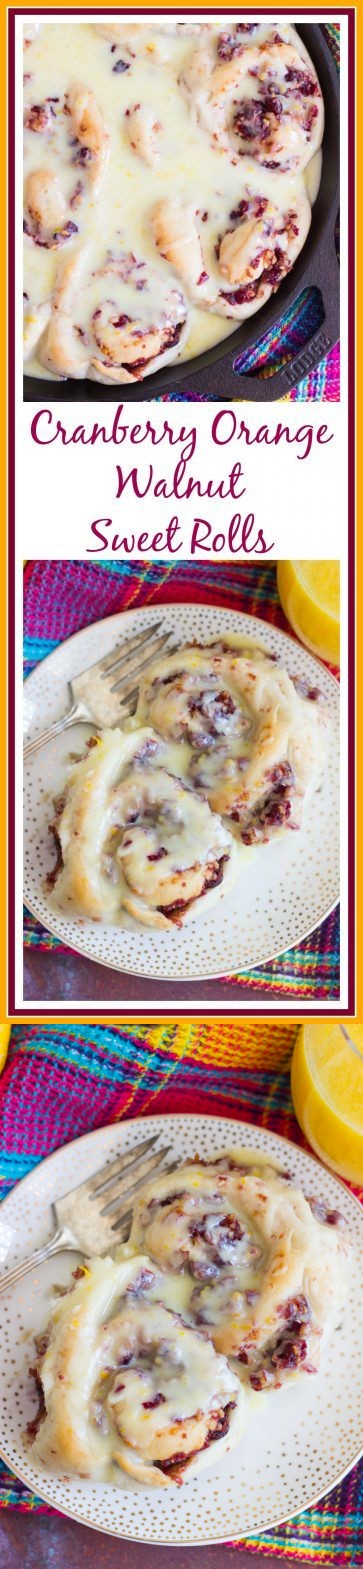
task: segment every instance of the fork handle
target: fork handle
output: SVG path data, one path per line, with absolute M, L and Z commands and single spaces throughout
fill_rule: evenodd
M 27 1258 L 0 1277 L 0 1294 L 13 1284 L 19 1280 L 28 1272 L 58 1252 L 65 1250 L 70 1250 L 78 1253 L 82 1251 L 77 1244 L 71 1232 L 63 1227 L 57 1229 L 50 1241 Z
M 86 722 L 91 722 L 88 710 L 80 703 L 75 703 L 66 714 L 49 728 L 25 744 L 23 751 L 24 759 L 27 759 L 45 744 L 74 724 L 81 721 Z M 97 724 L 94 729 L 98 729 Z

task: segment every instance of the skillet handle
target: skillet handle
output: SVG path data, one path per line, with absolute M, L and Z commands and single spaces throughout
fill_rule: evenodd
M 335 212 L 330 225 L 330 249 L 327 256 L 314 258 L 304 278 L 304 287 L 316 287 L 320 289 L 324 310 L 324 319 L 303 348 L 297 352 L 287 364 L 270 376 L 266 377 L 235 372 L 231 358 L 221 359 L 202 372 L 190 377 L 190 390 L 194 393 L 217 397 L 221 400 L 268 402 L 283 398 L 308 374 L 315 368 L 339 339 L 340 321 L 340 278 L 334 238 L 336 218 Z M 296 293 L 295 300 L 299 298 L 300 289 Z

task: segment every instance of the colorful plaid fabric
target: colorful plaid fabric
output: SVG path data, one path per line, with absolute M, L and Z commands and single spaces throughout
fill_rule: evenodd
M 324 318 L 324 312 L 320 292 L 316 289 L 310 288 L 303 291 L 294 305 L 282 315 L 275 328 L 261 338 L 253 348 L 240 355 L 235 364 L 235 369 L 246 378 L 244 386 L 241 381 L 241 392 L 248 401 L 248 375 L 260 373 L 262 377 L 270 376 L 302 350 L 321 325 Z M 340 345 L 336 345 L 319 364 L 284 397 L 283 401 L 340 401 Z M 340 40 L 340 25 L 330 23 L 323 26 L 323 31 L 330 48 L 336 67 L 339 72 Z M 162 401 L 205 401 L 203 397 L 183 393 L 165 397 Z
M 268 1127 L 301 1144 L 303 1140 L 293 1113 L 289 1082 L 289 1059 L 297 1027 L 291 1021 L 254 1021 L 187 1021 L 105 1027 L 83 1025 L 17 1026 L 13 1029 L 8 1061 L 0 1082 L 0 1191 L 3 1196 L 43 1158 L 68 1141 L 106 1123 L 150 1113 L 197 1112 L 230 1116 Z M 361 1566 L 363 1562 L 363 1464 L 323 1501 L 281 1528 L 233 1545 L 279 1557 L 326 1564 Z M 22 1511 L 53 1512 L 3 1468 L 0 1472 L 0 1505 Z
M 28 563 L 25 569 L 24 664 L 26 674 L 61 642 L 80 628 L 115 612 L 150 604 L 158 606 L 178 600 L 179 604 L 196 601 L 249 612 L 289 631 L 278 599 L 275 566 L 239 565 L 221 562 L 216 569 L 199 561 L 168 564 L 129 562 L 42 562 Z M 256 997 L 268 996 L 270 1000 L 339 998 L 339 913 L 337 909 L 302 943 L 260 968 L 241 971 L 238 976 L 228 978 L 243 991 L 247 984 Z M 63 946 L 26 911 L 24 918 L 24 945 L 43 951 L 59 949 Z

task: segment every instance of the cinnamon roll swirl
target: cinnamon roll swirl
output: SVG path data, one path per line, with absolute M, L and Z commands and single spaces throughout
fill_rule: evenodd
M 238 1360 L 246 1380 L 256 1391 L 270 1385 L 278 1385 L 294 1372 L 317 1372 L 324 1330 L 338 1325 L 346 1288 L 344 1266 L 350 1248 L 336 1212 L 314 1215 L 314 1201 L 309 1202 L 289 1177 L 269 1167 L 247 1164 L 244 1151 L 232 1150 L 209 1165 L 196 1162 L 148 1182 L 135 1204 L 130 1242 L 133 1249 L 147 1248 L 150 1257 L 163 1271 L 181 1272 L 190 1279 L 189 1315 L 210 1335 L 217 1350 Z
M 164 1487 L 182 1483 L 189 1476 L 214 1463 L 240 1440 L 244 1418 L 244 1395 L 238 1380 L 222 1355 L 216 1354 L 208 1338 L 165 1307 L 158 1297 L 159 1276 L 144 1256 L 116 1263 L 109 1258 L 92 1258 L 66 1294 L 55 1302 L 33 1370 L 41 1400 L 38 1430 L 32 1445 L 33 1460 L 88 1477 L 115 1480 L 115 1468 L 145 1486 Z
M 39 352 L 42 365 L 55 374 L 79 379 L 87 376 L 102 383 L 132 383 L 159 369 L 174 357 L 186 336 L 188 315 L 186 303 L 180 289 L 167 282 L 141 259 L 117 246 L 105 255 L 101 264 L 95 266 L 92 248 L 86 246 L 73 253 L 59 273 L 50 320 Z
M 85 198 L 97 196 L 107 168 L 110 138 L 94 93 L 90 88 L 78 82 L 71 83 L 68 90 L 61 98 L 57 95 L 49 95 L 40 103 L 32 102 L 32 77 L 25 95 L 24 124 L 24 233 L 29 241 L 46 249 L 57 250 L 79 233 L 78 212 Z
M 311 219 L 310 203 L 303 194 L 294 199 L 285 212 L 265 196 L 258 195 L 246 187 L 243 197 L 231 211 L 222 232 L 219 219 L 209 212 L 207 224 L 198 211 L 167 199 L 159 203 L 153 214 L 153 227 L 157 248 L 178 275 L 189 298 L 197 305 L 221 315 L 240 320 L 252 314 L 275 292 L 292 267 L 306 239 Z
M 188 773 L 195 786 L 207 797 L 212 810 L 227 818 L 232 831 L 246 844 L 268 840 L 277 830 L 300 827 L 305 802 L 320 786 L 325 761 L 324 734 L 328 719 L 318 688 L 303 689 L 270 654 L 239 636 L 230 636 L 220 644 L 187 647 L 152 664 L 141 684 L 135 724 L 151 724 L 167 741 L 188 743 Z
M 165 747 L 152 730 L 142 729 L 127 735 L 118 730 L 105 731 L 91 744 L 84 758 L 73 768 L 52 827 L 57 846 L 57 864 L 50 876 L 51 900 L 67 912 L 75 912 L 95 920 L 117 922 L 124 911 L 144 925 L 170 930 L 204 911 L 228 888 L 235 872 L 235 851 L 230 834 L 202 798 L 165 768 Z
M 251 40 L 238 26 L 211 38 L 194 53 L 182 76 L 182 84 L 196 118 L 209 134 L 212 144 L 234 161 L 242 155 L 248 155 L 265 168 L 280 173 L 300 173 L 320 146 L 324 127 L 323 99 L 314 67 L 297 33 L 291 43 L 289 29 L 271 29 L 267 38 L 263 29 L 255 29 Z

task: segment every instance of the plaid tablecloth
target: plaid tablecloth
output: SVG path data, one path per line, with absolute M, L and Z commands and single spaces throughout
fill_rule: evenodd
M 291 632 L 280 606 L 277 591 L 275 566 L 239 565 L 221 562 L 216 569 L 200 561 L 167 564 L 99 562 L 29 562 L 25 569 L 24 652 L 25 674 L 61 642 L 80 628 L 123 609 L 132 609 L 147 604 L 155 605 L 195 601 L 227 607 L 257 615 Z M 238 976 L 228 978 L 243 991 L 246 985 L 260 998 L 267 996 L 270 1000 L 339 999 L 339 910 L 335 911 L 299 945 L 258 969 L 240 971 Z M 60 949 L 62 945 L 25 911 L 24 922 L 25 946 L 43 951 Z
M 280 317 L 276 327 L 261 338 L 254 347 L 241 355 L 234 368 L 241 374 L 241 398 L 248 398 L 248 374 L 270 376 L 290 360 L 295 353 L 300 353 L 324 321 L 324 311 L 319 289 L 310 288 L 303 291 L 293 306 Z M 340 347 L 338 343 L 320 362 L 316 368 L 299 382 L 297 386 L 285 395 L 283 401 L 340 401 Z M 329 23 L 322 27 L 338 71 L 340 55 L 340 25 Z M 203 396 L 196 399 L 194 395 L 185 393 L 168 395 L 161 401 L 204 401 Z M 338 249 L 339 238 L 337 234 L 336 241 Z
M 87 1025 L 17 1026 L 13 1029 L 8 1063 L 0 1082 L 0 1192 L 3 1196 L 44 1157 L 64 1143 L 106 1123 L 150 1113 L 195 1112 L 230 1116 L 265 1126 L 303 1144 L 292 1108 L 289 1080 L 289 1059 L 296 1028 L 292 1022 L 242 1021 L 232 1023 L 187 1021 L 148 1025 L 93 1027 Z M 233 1545 L 280 1557 L 325 1564 L 359 1566 L 363 1564 L 363 1465 L 359 1465 L 324 1501 L 278 1529 Z M 53 1512 L 23 1486 L 0 1462 L 0 1505 L 23 1511 Z

